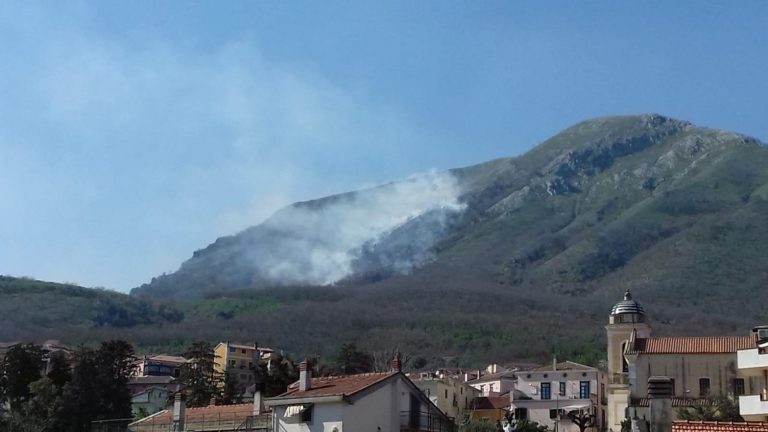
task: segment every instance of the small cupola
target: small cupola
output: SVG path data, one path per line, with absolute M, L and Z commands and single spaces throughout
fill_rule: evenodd
M 631 291 L 627 289 L 624 294 L 623 300 L 615 304 L 612 308 L 609 320 L 609 324 L 632 323 L 645 323 L 645 313 L 643 307 L 636 301 L 632 297 Z

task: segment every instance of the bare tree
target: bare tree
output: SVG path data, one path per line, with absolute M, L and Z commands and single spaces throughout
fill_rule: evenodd
M 412 356 L 408 354 L 403 354 L 399 348 L 400 347 L 391 347 L 393 348 L 384 349 L 379 351 L 375 351 L 372 353 L 374 361 L 374 370 L 377 372 L 383 372 L 391 370 L 391 362 L 395 355 L 400 355 L 401 367 L 404 371 L 412 359 Z

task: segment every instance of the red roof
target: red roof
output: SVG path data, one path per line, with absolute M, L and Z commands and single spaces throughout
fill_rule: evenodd
M 699 421 L 679 420 L 673 422 L 672 429 L 673 432 L 768 432 L 768 422 L 729 422 L 707 421 Z
M 330 396 L 348 396 L 397 374 L 397 372 L 379 372 L 377 373 L 367 373 L 351 375 L 320 377 L 313 377 L 311 380 L 311 387 L 307 390 L 300 392 L 298 382 L 294 383 L 289 387 L 287 392 L 276 398 L 292 398 L 307 397 Z
M 511 404 L 509 393 L 502 396 L 490 397 L 478 397 L 474 398 L 471 405 L 473 410 L 480 410 L 503 409 L 509 408 Z
M 629 350 L 628 354 L 700 354 L 723 353 L 734 353 L 738 350 L 752 348 L 754 347 L 754 342 L 751 336 L 718 336 L 714 337 L 660 337 L 637 339 L 633 347 Z

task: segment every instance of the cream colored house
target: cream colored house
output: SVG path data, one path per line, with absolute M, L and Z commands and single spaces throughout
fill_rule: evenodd
M 442 411 L 449 417 L 453 418 L 458 423 L 469 416 L 470 406 L 473 399 L 480 395 L 480 391 L 454 377 L 448 376 L 439 372 L 427 372 L 417 374 L 409 375 L 409 377 L 418 388 Z
M 479 378 L 467 381 L 468 385 L 475 388 L 480 392 L 480 396 L 489 397 L 499 396 L 508 392 L 513 388 L 515 379 L 515 372 L 506 370 L 499 370 L 495 372 L 483 375 Z
M 300 364 L 300 380 L 289 387 L 287 392 L 277 397 L 265 399 L 265 405 L 273 410 L 273 430 L 283 432 L 358 432 L 362 431 L 401 432 L 405 431 L 454 432 L 455 424 L 439 409 L 400 371 L 398 362 L 393 363 L 393 370 L 389 372 L 312 378 L 306 362 Z
M 579 428 L 573 422 L 570 416 L 579 414 L 582 418 L 591 418 L 591 426 L 586 430 L 597 431 L 602 430 L 606 417 L 604 387 L 605 374 L 595 368 L 570 361 L 566 361 L 545 367 L 516 372 L 516 380 L 515 390 L 510 398 L 510 404 L 516 419 L 527 419 L 549 427 L 554 432 L 579 432 Z
M 665 376 L 671 378 L 674 392 L 671 406 L 679 408 L 711 404 L 714 397 L 733 396 L 751 388 L 737 372 L 736 363 L 737 351 L 753 347 L 752 337 L 746 336 L 682 337 L 652 337 L 643 307 L 632 298 L 628 289 L 622 301 L 613 306 L 606 329 L 607 334 L 608 376 L 607 396 L 608 402 L 608 416 L 607 427 L 615 432 L 621 430 L 621 421 L 630 417 L 648 418 L 648 378 L 652 376 Z

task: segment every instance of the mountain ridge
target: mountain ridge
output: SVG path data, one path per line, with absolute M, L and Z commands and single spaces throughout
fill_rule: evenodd
M 395 347 L 428 358 L 433 365 L 445 365 L 444 356 L 459 365 L 476 365 L 500 359 L 542 360 L 555 355 L 593 364 L 603 357 L 603 328 L 610 308 L 629 287 L 645 308 L 656 335 L 742 334 L 754 325 L 768 322 L 768 315 L 755 299 L 764 294 L 768 276 L 768 148 L 758 140 L 736 133 L 700 127 L 684 121 L 651 114 L 600 118 L 578 123 L 521 155 L 438 173 L 287 207 L 266 225 L 217 240 L 180 267 L 183 272 L 159 277 L 130 296 L 158 311 L 158 299 L 177 310 L 174 323 L 154 316 L 126 327 L 96 326 L 86 320 L 73 324 L 86 337 L 96 338 L 108 331 L 124 335 L 144 346 L 163 347 L 192 338 L 210 340 L 255 340 L 302 355 L 330 355 L 337 344 L 352 341 L 369 350 Z M 271 275 L 312 275 L 312 280 L 273 281 Z M 280 270 L 272 273 L 249 267 L 255 261 Z M 338 277 L 333 283 L 314 283 Z M 284 263 L 295 254 L 301 259 Z
M 352 270 L 339 279 L 325 282 L 338 282 L 344 278 L 359 279 L 361 273 L 376 274 L 378 278 L 407 273 L 435 258 L 431 252 L 450 236 L 446 231 L 454 230 L 460 225 L 472 224 L 472 218 L 485 221 L 489 217 L 501 217 L 524 203 L 531 194 L 541 197 L 541 190 L 551 197 L 580 192 L 579 183 L 611 168 L 616 161 L 640 153 L 661 143 L 668 138 L 692 132 L 691 138 L 684 138 L 678 146 L 686 155 L 673 148 L 667 155 L 667 164 L 699 152 L 704 145 L 701 136 L 718 135 L 711 143 L 721 138 L 727 141 L 760 144 L 757 140 L 738 134 L 696 127 L 689 122 L 677 120 L 656 114 L 602 117 L 577 123 L 520 156 L 497 159 L 476 165 L 446 171 L 458 184 L 455 191 L 457 204 L 467 204 L 469 214 L 437 214 L 438 223 L 429 228 L 429 221 L 417 226 L 422 214 L 429 214 L 430 208 L 411 216 L 406 223 L 391 226 L 380 234 L 392 234 L 407 230 L 430 234 L 399 268 L 391 263 L 395 258 L 379 259 L 390 264 L 390 268 L 376 268 L 376 249 L 369 246 L 386 242 L 386 236 L 371 235 L 357 246 L 355 251 L 369 260 L 352 260 Z M 220 238 L 206 248 L 196 251 L 192 258 L 184 262 L 178 272 L 163 276 L 132 291 L 135 295 L 151 291 L 160 285 L 159 295 L 185 295 L 181 292 L 166 289 L 180 273 L 186 290 L 196 284 L 193 277 L 185 278 L 183 273 L 191 268 L 196 273 L 194 262 L 209 251 L 219 248 L 224 250 L 224 257 L 206 265 L 223 266 L 228 272 L 227 262 L 242 261 L 244 252 L 229 247 L 232 243 L 271 241 L 279 247 L 280 241 L 261 232 L 283 216 L 297 209 L 320 212 L 408 181 L 404 180 L 375 187 L 292 204 L 279 210 L 262 224 L 248 228 L 235 235 Z M 208 288 L 219 290 L 228 286 L 233 289 L 287 284 L 282 280 L 271 279 L 258 271 L 242 271 L 242 266 L 233 273 L 246 273 L 238 280 L 221 281 L 207 273 Z M 645 168 L 643 173 L 635 173 L 647 190 L 655 189 L 668 178 L 657 176 L 659 169 L 658 164 Z M 317 284 L 317 279 L 303 280 L 290 280 L 287 285 Z M 410 246 L 402 238 L 392 242 L 402 248 Z M 284 230 L 276 235 L 295 236 L 297 232 Z M 207 288 L 199 287 L 191 290 L 203 296 Z M 329 256 L 340 251 L 330 249 Z

